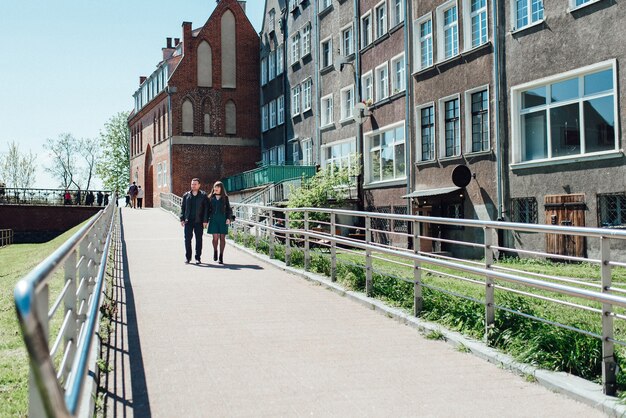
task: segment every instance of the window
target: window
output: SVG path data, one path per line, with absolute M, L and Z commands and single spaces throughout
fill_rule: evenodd
M 405 90 L 405 71 L 404 54 L 403 54 L 392 59 L 391 63 L 392 73 L 392 88 L 393 94 L 395 94 Z
M 388 67 L 387 62 L 381 66 L 376 68 L 376 100 L 379 101 L 384 99 L 389 96 L 388 71 Z
M 534 83 L 528 83 L 521 87 L 515 87 L 511 89 L 513 100 L 513 162 L 524 162 L 559 158 L 564 159 L 588 154 L 606 152 L 618 149 L 616 130 L 615 61 L 592 65 Z
M 276 101 L 274 100 L 269 103 L 269 125 L 270 129 L 276 127 L 276 123 L 277 119 L 276 118 Z
M 354 53 L 353 42 L 353 29 L 351 24 L 350 26 L 342 30 L 341 35 L 342 45 L 341 43 L 342 49 L 342 55 L 346 56 L 350 55 Z
M 454 56 L 458 54 L 458 25 L 457 10 L 456 5 L 444 11 L 444 25 L 443 29 L 444 33 L 444 58 L 446 59 Z
M 626 227 L 626 193 L 613 193 L 609 194 L 598 194 L 598 219 L 599 227 Z
M 312 80 L 313 79 L 309 78 L 302 83 L 302 111 L 305 112 L 311 109 L 312 103 Z
M 362 98 L 365 104 L 372 104 L 374 99 L 374 87 L 373 80 L 372 71 L 369 72 L 362 76 L 362 85 L 361 83 L 362 91 Z
M 328 167 L 330 166 L 339 169 L 352 167 L 357 163 L 356 158 L 356 143 L 354 139 L 351 139 L 347 141 L 344 140 L 328 144 L 323 151 L 324 155 L 324 166 Z
M 265 105 L 261 107 L 262 119 L 262 131 L 264 132 L 268 130 L 268 105 Z
M 303 57 L 311 53 L 311 24 L 309 23 L 303 27 L 302 32 L 302 51 L 301 53 L 302 57 Z
M 376 37 L 377 39 L 381 37 L 387 33 L 387 24 L 386 7 L 386 3 L 384 2 L 375 8 L 376 24 Z
M 280 125 L 284 123 L 284 96 L 280 96 L 277 100 L 277 121 L 278 125 Z
M 418 132 L 418 161 L 430 161 L 435 159 L 435 126 L 434 105 L 430 105 L 418 109 L 418 119 L 419 123 Z
M 162 185 L 163 187 L 167 187 L 168 183 L 167 170 L 167 162 L 163 162 L 162 165 Z
M 403 5 L 404 0 L 391 0 L 391 27 L 395 27 L 404 21 L 404 3 Z
M 321 46 L 321 68 L 324 68 L 329 66 L 332 65 L 332 39 L 329 38 L 329 39 L 322 41 Z
M 263 85 L 267 84 L 268 80 L 267 65 L 267 58 L 263 58 L 261 61 L 261 84 Z
M 305 165 L 313 165 L 312 152 L 312 142 L 310 138 L 302 140 L 301 144 L 302 148 L 302 164 Z
M 273 8 L 269 13 L 269 30 L 271 31 L 275 29 L 275 11 Z
M 320 9 L 321 10 L 323 10 L 331 6 L 332 2 L 332 0 L 322 0 L 322 5 Z
M 284 62 L 283 58 L 284 50 L 284 45 L 282 44 L 280 45 L 279 45 L 276 51 L 276 74 L 279 75 L 284 71 Z
M 372 31 L 371 12 L 368 13 L 361 17 L 361 48 L 368 46 L 372 41 Z
M 300 113 L 300 86 L 298 85 L 293 88 L 292 89 L 292 99 L 291 103 L 292 107 L 292 116 L 298 116 Z
M 276 60 L 276 55 L 275 51 L 271 51 L 268 60 L 269 58 L 269 81 L 273 80 L 276 76 L 276 63 L 275 58 Z
M 299 31 L 292 36 L 291 41 L 292 48 L 291 51 L 292 51 L 291 56 L 291 64 L 293 65 L 299 61 L 300 57 L 300 36 Z
M 353 117 L 354 100 L 354 85 L 348 87 L 341 90 L 341 119 L 343 120 L 348 119 Z
M 459 97 L 451 99 L 442 99 L 440 102 L 441 116 L 443 120 L 441 127 L 443 131 L 440 138 L 443 138 L 441 154 L 444 157 L 452 157 L 460 155 L 460 126 Z
M 489 128 L 489 91 L 485 88 L 483 88 L 465 93 L 466 119 L 466 138 L 472 141 L 467 143 L 467 149 L 476 152 L 487 151 L 490 149 Z
M 299 143 L 296 139 L 292 144 L 292 160 L 294 165 L 299 165 L 300 156 L 299 155 L 299 151 L 300 145 Z
M 321 126 L 329 125 L 333 123 L 333 99 L 332 94 L 322 97 L 321 102 L 322 113 L 321 114 Z
M 570 0 L 570 6 L 571 10 L 573 10 L 582 6 L 586 4 L 595 1 L 593 0 Z
M 515 198 L 511 199 L 511 221 L 521 223 L 531 223 L 535 224 L 538 223 L 538 209 L 537 202 L 536 198 L 532 197 L 524 197 L 520 198 Z
M 464 22 L 466 28 L 470 28 L 469 32 L 469 36 L 467 36 L 467 30 L 464 31 L 465 35 L 464 37 L 465 41 L 464 47 L 466 50 L 477 47 L 487 42 L 488 38 L 487 21 L 487 0 L 468 0 L 469 4 L 465 4 L 464 11 Z
M 162 177 L 162 166 L 160 162 L 158 165 L 157 163 L 157 186 L 160 188 L 163 182 Z
M 514 0 L 514 19 L 515 25 L 514 30 L 518 30 L 542 20 L 544 16 L 544 11 L 543 0 Z
M 189 100 L 184 100 L 182 108 L 182 133 L 193 133 L 194 129 L 194 110 L 192 102 Z
M 432 23 L 432 19 L 431 15 L 428 15 L 424 18 L 422 18 L 416 22 L 416 33 L 419 34 L 419 38 L 415 44 L 416 46 L 415 60 L 416 64 L 416 69 L 419 70 L 429 67 L 433 65 L 433 46 Z
M 285 146 L 283 145 L 281 145 L 277 147 L 277 162 L 279 165 L 283 165 L 285 162 Z
M 369 182 L 375 182 L 386 181 L 406 178 L 405 165 L 405 146 L 404 123 L 396 127 L 382 130 L 377 133 L 367 137 L 369 148 L 369 156 L 368 160 L 369 166 Z

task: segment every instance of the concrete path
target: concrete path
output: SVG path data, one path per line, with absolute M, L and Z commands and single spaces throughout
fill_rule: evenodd
M 279 270 L 229 246 L 226 250 L 224 267 L 213 263 L 209 236 L 205 236 L 204 265 L 184 265 L 183 229 L 173 216 L 159 209 L 122 210 L 125 249 L 129 267 L 117 285 L 123 292 L 120 300 L 115 369 L 110 377 L 106 416 L 205 417 L 349 416 L 489 417 L 594 417 L 603 415 L 594 409 L 554 393 L 468 354 L 458 352 L 443 342 L 426 340 L 416 331 L 311 283 Z

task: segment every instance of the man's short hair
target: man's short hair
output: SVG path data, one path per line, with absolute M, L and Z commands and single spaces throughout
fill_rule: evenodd
M 194 178 L 190 181 L 192 182 L 196 181 L 196 182 L 200 183 L 200 179 L 198 178 Z

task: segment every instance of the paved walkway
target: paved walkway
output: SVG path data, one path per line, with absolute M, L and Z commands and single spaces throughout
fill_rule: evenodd
M 268 265 L 227 245 L 224 267 L 213 262 L 209 238 L 205 236 L 205 263 L 200 266 L 184 264 L 183 230 L 171 215 L 159 209 L 122 210 L 123 237 L 129 266 L 114 286 L 120 298 L 116 348 L 111 351 L 116 365 L 110 377 L 106 408 L 106 416 L 205 417 L 349 416 L 490 417 L 586 417 L 603 416 L 600 412 L 552 392 L 468 354 L 458 352 L 443 342 L 426 340 L 412 328 L 398 323 L 334 293 Z

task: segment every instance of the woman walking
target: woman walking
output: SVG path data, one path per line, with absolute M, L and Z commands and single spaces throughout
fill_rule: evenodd
M 219 242 L 219 264 L 223 264 L 223 255 L 225 247 L 225 238 L 228 231 L 228 226 L 231 222 L 232 212 L 227 193 L 222 182 L 218 181 L 214 185 L 211 193 L 209 196 L 210 207 L 209 212 L 209 225 L 206 233 L 212 234 L 212 241 L 214 252 L 214 261 L 218 261 L 218 240 Z

